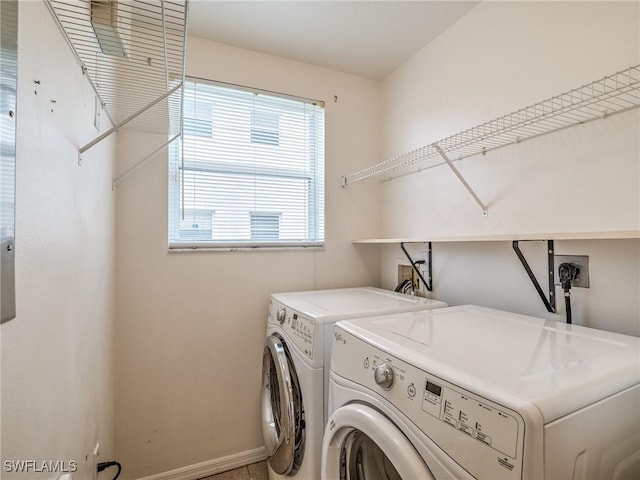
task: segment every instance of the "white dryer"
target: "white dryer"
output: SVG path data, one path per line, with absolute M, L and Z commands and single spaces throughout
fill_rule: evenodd
M 503 479 L 516 480 L 565 479 L 640 479 L 640 338 L 607 332 L 474 306 L 462 306 L 429 311 L 341 321 L 334 327 L 329 402 L 330 415 L 323 440 L 322 479 Z
M 262 430 L 268 457 L 269 474 L 272 479 L 283 478 L 299 480 L 318 480 L 320 473 L 320 461 L 323 429 L 326 422 L 329 364 L 333 324 L 339 320 L 397 312 L 404 312 L 446 307 L 445 303 L 420 297 L 416 297 L 371 287 L 364 287 L 274 294 L 270 298 L 266 340 L 263 357 L 262 384 Z

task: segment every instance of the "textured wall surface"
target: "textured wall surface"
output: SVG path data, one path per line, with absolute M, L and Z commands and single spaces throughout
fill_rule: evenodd
M 2 461 L 31 460 L 38 463 L 61 461 L 67 469 L 75 461 L 78 469 L 73 478 L 91 479 L 93 463 L 91 454 L 99 441 L 103 460 L 114 457 L 113 312 L 115 255 L 114 238 L 115 197 L 111 187 L 114 141 L 108 140 L 86 153 L 83 167 L 78 166 L 78 147 L 98 135 L 93 125 L 94 94 L 43 2 L 20 2 L 19 23 L 16 188 L 16 286 L 17 318 L 2 325 Z M 7 472 L 3 462 L 2 479 L 56 479 L 60 473 Z
M 351 239 L 379 235 L 377 187 L 355 190 L 341 189 L 340 176 L 349 171 L 380 161 L 379 86 L 374 82 L 320 68 L 212 43 L 198 38 L 188 38 L 188 75 L 325 101 L 325 180 L 326 241 L 323 251 L 203 252 L 167 253 L 167 156 L 156 159 L 117 187 L 117 370 L 116 433 L 118 455 L 127 466 L 126 479 L 154 474 L 262 447 L 259 407 L 262 353 L 266 329 L 267 303 L 271 292 L 376 284 L 380 281 L 379 251 L 354 247 Z M 124 132 L 119 134 L 118 157 L 120 171 L 138 156 L 136 151 L 151 151 L 155 139 Z
M 483 2 L 383 81 L 383 115 L 386 156 L 391 156 L 443 138 L 640 62 L 640 5 L 636 2 Z M 383 184 L 383 236 L 421 238 L 450 236 L 636 230 L 640 229 L 640 113 L 637 109 L 457 162 L 457 167 L 490 210 L 486 217 L 446 165 Z M 474 303 L 564 321 L 564 305 L 559 287 L 558 314 L 548 314 L 508 242 L 434 243 L 434 297 L 452 304 Z M 636 240 L 556 241 L 557 254 L 590 255 L 591 289 L 572 289 L 574 323 L 640 336 L 640 241 Z M 386 247 L 382 250 L 383 286 L 391 289 L 397 283 L 397 263 L 407 263 L 398 247 Z M 545 242 L 522 243 L 522 248 L 543 285 L 547 282 Z M 425 247 L 417 245 L 412 248 L 417 255 Z

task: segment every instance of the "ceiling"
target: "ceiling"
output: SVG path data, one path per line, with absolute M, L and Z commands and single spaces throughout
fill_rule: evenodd
M 230 45 L 328 68 L 380 81 L 480 2 L 474 1 L 328 1 L 324 0 L 306 1 L 229 1 L 191 0 L 188 23 L 188 34 Z

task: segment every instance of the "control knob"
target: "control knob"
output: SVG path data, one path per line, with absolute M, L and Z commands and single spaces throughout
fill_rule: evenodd
M 286 318 L 286 310 L 285 308 L 281 308 L 279 309 L 278 310 L 276 316 L 277 321 L 282 325 L 284 322 Z
M 382 363 L 375 368 L 374 375 L 375 382 L 382 388 L 385 390 L 389 390 L 392 388 L 394 380 L 394 374 L 392 366 L 386 363 Z

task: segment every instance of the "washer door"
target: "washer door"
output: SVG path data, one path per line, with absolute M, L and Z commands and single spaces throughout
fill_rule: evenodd
M 433 475 L 404 434 L 386 417 L 369 406 L 354 403 L 342 407 L 335 411 L 329 419 L 323 440 L 322 463 L 322 480 L 394 480 L 411 479 L 434 480 Z
M 264 441 L 270 466 L 277 473 L 283 475 L 292 475 L 296 473 L 300 466 L 304 452 L 305 425 L 301 391 L 293 362 L 284 342 L 280 336 L 273 334 L 266 339 L 263 355 L 262 382 L 262 428 Z

